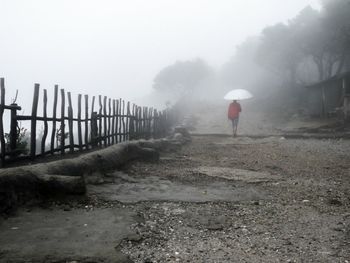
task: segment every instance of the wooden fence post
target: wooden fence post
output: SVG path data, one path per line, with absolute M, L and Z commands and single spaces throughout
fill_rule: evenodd
M 153 138 L 158 138 L 157 135 L 157 130 L 158 132 L 157 127 L 157 120 L 158 116 L 157 111 L 158 110 L 154 109 L 153 120 Z
M 44 89 L 43 104 L 43 108 L 44 126 L 44 131 L 43 136 L 41 142 L 41 153 L 43 157 L 45 154 L 45 145 L 48 132 L 47 112 L 47 91 L 48 90 Z
M 111 100 L 109 97 L 108 102 L 108 124 L 107 133 L 108 135 L 107 140 L 108 146 L 111 145 Z
M 126 123 L 127 135 L 126 135 L 127 140 L 130 140 L 130 122 L 131 124 L 130 117 L 130 102 L 127 102 L 127 111 L 126 115 L 127 115 L 126 119 Z
M 82 132 L 81 115 L 81 105 L 82 95 L 80 94 L 78 94 L 78 111 L 77 115 L 78 121 L 78 137 L 79 151 L 82 151 Z
M 119 105 L 118 112 L 118 123 L 119 131 L 118 142 L 121 142 L 122 140 L 122 122 L 121 120 L 122 116 L 121 118 L 122 113 L 121 108 L 122 104 L 121 103 L 121 99 L 119 99 L 118 102 L 117 106 L 118 105 Z
M 71 93 L 69 92 L 67 93 L 68 101 L 68 120 L 69 138 L 69 144 L 70 152 L 73 153 L 74 151 L 74 141 L 73 124 L 73 110 L 71 97 Z
M 90 144 L 93 146 L 97 146 L 93 144 L 93 140 L 95 139 L 93 136 L 94 133 L 96 137 L 96 134 L 98 134 L 97 120 L 97 112 L 94 111 L 95 107 L 95 96 L 92 96 L 91 108 L 90 123 Z M 95 123 L 93 123 L 93 116 L 95 112 Z M 92 129 L 93 125 L 95 130 L 96 130 L 95 133 L 92 131 Z
M 91 145 L 94 147 L 98 145 L 99 132 L 98 131 L 98 113 L 96 112 L 92 112 L 91 117 Z
M 115 137 L 116 145 L 119 141 L 119 136 L 118 138 L 119 128 L 119 100 L 115 100 L 116 102 L 116 114 L 115 129 Z
M 134 139 L 135 127 L 135 106 L 133 103 L 132 108 L 130 112 L 130 116 L 129 131 L 129 139 L 132 140 Z
M 51 141 L 51 145 L 50 149 L 52 156 L 54 153 L 55 145 L 56 127 L 57 108 L 58 92 L 58 85 L 55 85 L 54 94 L 53 112 L 53 121 L 52 128 Z
M 133 106 L 134 109 L 133 110 L 134 121 L 133 134 L 133 138 L 136 139 L 137 139 L 138 131 L 138 107 L 135 103 Z
M 65 154 L 65 93 L 64 89 L 61 89 L 61 125 L 60 129 L 61 131 L 60 146 L 61 150 L 61 154 Z
M 162 113 L 160 110 L 158 113 L 158 119 L 157 124 L 158 122 L 157 130 L 158 128 L 157 134 L 158 132 L 158 138 L 161 138 L 162 136 Z
M 88 128 L 89 114 L 88 99 L 88 95 L 85 95 L 85 101 L 86 99 L 85 106 L 86 104 L 85 115 L 85 120 L 86 118 L 85 127 L 85 139 L 86 149 L 89 149 L 89 145 L 91 142 L 89 144 Z M 90 128 L 90 135 L 91 139 L 90 140 L 92 140 L 92 133 L 91 129 L 92 125 L 92 116 L 94 112 L 95 96 L 93 96 L 92 99 L 91 109 Z M 97 130 L 97 127 L 96 125 L 96 127 Z M 96 124 L 97 125 L 97 122 Z
M 17 129 L 18 125 L 17 118 L 17 104 L 13 103 L 12 105 L 11 103 L 11 117 L 10 132 L 10 136 L 9 141 L 10 139 L 10 151 L 13 152 L 17 149 L 17 145 L 18 133 Z
M 137 137 L 138 139 L 142 138 L 142 107 L 138 106 L 138 128 Z
M 116 102 L 113 98 L 113 106 L 112 121 L 112 144 L 116 143 L 115 142 L 115 136 L 116 138 L 115 133 L 116 133 L 115 129 L 115 125 L 116 111 Z
M 167 119 L 166 110 L 163 110 L 162 113 L 162 137 L 165 137 L 167 133 Z
M 102 97 L 103 96 L 99 95 L 99 114 L 98 118 L 99 116 L 98 132 L 98 142 L 99 146 L 102 146 L 102 107 L 103 109 L 102 104 Z
M 149 114 L 148 127 L 148 134 L 149 138 L 152 138 L 152 128 L 151 124 L 152 125 L 153 109 L 154 108 L 150 108 L 149 110 Z
M 104 138 L 103 141 L 105 148 L 107 145 L 107 138 L 108 134 L 106 133 L 108 133 L 107 126 L 107 96 L 104 96 L 103 103 L 103 125 L 104 123 L 103 128 L 104 129 L 103 138 Z
M 0 156 L 1 160 L 1 167 L 5 166 L 4 165 L 5 157 L 5 142 L 4 133 L 3 122 L 3 118 L 5 102 L 5 83 L 4 78 L 1 78 L 0 81 L 0 87 L 1 93 L 0 104 L 1 102 L 0 109 L 0 140 L 1 152 Z
M 125 115 L 125 102 L 126 101 L 122 100 L 122 113 L 121 111 L 122 117 L 123 133 L 122 140 L 125 141 L 126 139 L 126 130 Z
M 38 101 L 39 97 L 39 93 L 40 85 L 36 83 L 34 89 L 33 102 L 32 106 L 31 123 L 31 136 L 30 155 L 31 159 L 34 159 L 36 155 L 36 128 Z

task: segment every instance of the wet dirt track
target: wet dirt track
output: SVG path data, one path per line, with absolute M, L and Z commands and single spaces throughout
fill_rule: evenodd
M 133 162 L 122 170 L 109 174 L 101 183 L 88 187 L 88 200 L 83 202 L 54 204 L 47 209 L 34 210 L 41 215 L 50 217 L 57 213 L 64 213 L 63 218 L 75 218 L 68 241 L 81 243 L 79 249 L 66 258 L 65 246 L 59 251 L 44 250 L 35 262 L 126 262 L 125 258 L 112 254 L 123 252 L 132 262 L 346 262 L 350 257 L 350 152 L 350 140 L 287 140 L 282 137 L 270 137 L 258 139 L 243 137 L 236 138 L 211 136 L 195 136 L 191 144 L 187 144 L 178 152 L 162 153 L 158 163 Z M 10 218 L 0 225 L 0 231 L 13 227 L 10 242 L 4 237 L 0 239 L 1 255 L 3 259 L 12 258 L 12 262 L 32 262 L 23 253 L 16 259 L 15 250 L 25 251 L 29 245 L 34 251 L 47 226 L 38 224 L 35 236 L 25 232 L 21 225 L 32 217 L 23 215 L 20 217 Z M 89 248 L 92 239 L 98 245 L 101 239 L 99 229 L 108 232 L 108 228 L 114 229 L 105 241 L 107 253 L 103 255 Z M 97 224 L 87 224 L 91 228 L 88 236 L 82 237 L 78 231 L 87 223 L 76 215 L 89 212 L 89 223 L 95 215 Z M 28 242 L 18 242 L 22 235 L 27 236 Z M 121 225 L 120 220 L 123 216 L 129 219 Z M 102 211 L 109 215 L 105 218 L 97 211 Z M 111 216 L 119 217 L 119 221 L 111 220 Z M 7 251 L 2 245 L 7 244 Z M 115 229 L 125 229 L 119 232 Z M 54 243 L 56 239 L 49 240 Z
M 135 230 L 143 237 L 141 242 L 124 241 L 122 250 L 137 262 L 181 262 L 344 262 L 350 258 L 350 212 L 349 208 L 350 172 L 350 142 L 341 140 L 287 140 L 282 137 L 275 137 L 259 139 L 202 136 L 194 138 L 193 143 L 184 147 L 181 152 L 168 155 L 160 161 L 160 165 L 136 163 L 124 171 L 130 174 L 147 176 L 154 175 L 174 181 L 180 181 L 192 185 L 208 185 L 212 182 L 224 181 L 235 188 L 245 188 L 248 194 L 252 189 L 265 195 L 233 201 L 224 201 L 200 203 L 186 202 L 157 202 L 138 205 L 145 222 L 135 226 Z M 237 173 L 230 181 L 230 169 L 236 169 L 264 173 L 264 180 L 256 180 L 252 174 L 237 178 Z

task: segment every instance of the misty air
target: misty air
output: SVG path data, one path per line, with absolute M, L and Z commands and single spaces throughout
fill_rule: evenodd
M 0 262 L 63 262 L 67 263 L 102 262 L 151 263 L 174 262 L 335 262 L 350 263 L 350 0 L 219 0 L 129 0 L 60 0 L 0 0 Z

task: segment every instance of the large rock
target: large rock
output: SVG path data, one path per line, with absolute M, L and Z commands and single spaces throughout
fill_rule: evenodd
M 172 139 L 181 143 L 182 144 L 188 143 L 192 141 L 191 136 L 187 129 L 185 127 L 179 126 L 180 127 L 175 127 L 174 132 L 172 138 Z
M 183 134 L 182 135 L 187 138 L 191 138 L 191 136 L 189 132 L 186 128 L 182 126 L 177 126 L 179 127 L 175 127 L 174 131 L 175 135 L 177 133 Z
M 141 147 L 139 142 L 135 141 L 114 145 L 110 147 L 83 155 L 76 158 L 60 160 L 52 162 L 13 168 L 0 169 L 0 213 L 7 213 L 14 209 L 20 204 L 32 199 L 52 196 L 72 194 L 85 194 L 86 190 L 85 180 L 84 179 L 97 172 L 104 174 L 109 171 L 120 167 L 131 160 L 142 159 L 149 161 L 155 161 L 159 159 L 159 152 L 154 148 L 152 148 L 152 144 L 148 144 L 146 148 Z
M 94 177 L 99 173 L 102 177 L 109 171 L 119 168 L 129 161 L 140 159 L 148 161 L 155 161 L 159 160 L 159 151 L 166 150 L 171 151 L 179 149 L 183 143 L 188 141 L 183 139 L 190 134 L 180 138 L 152 140 L 146 140 L 126 142 L 114 145 L 104 149 L 85 154 L 75 158 L 13 168 L 0 169 L 0 213 L 7 212 L 21 203 L 34 198 L 70 194 L 84 194 L 86 191 L 86 182 L 93 181 Z M 187 134 L 185 130 L 181 129 L 182 134 Z M 93 176 L 92 180 L 88 179 Z

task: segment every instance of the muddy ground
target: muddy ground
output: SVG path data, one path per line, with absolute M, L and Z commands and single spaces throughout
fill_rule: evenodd
M 0 262 L 7 262 L 350 262 L 350 140 L 316 140 L 286 139 L 282 137 L 269 137 L 258 139 L 243 137 L 232 138 L 227 136 L 194 136 L 192 142 L 176 152 L 162 153 L 159 162 L 132 162 L 119 171 L 112 172 L 88 187 L 87 198 L 71 198 L 59 201 L 47 201 L 39 207 L 35 204 L 22 208 L 16 215 L 0 221 Z

